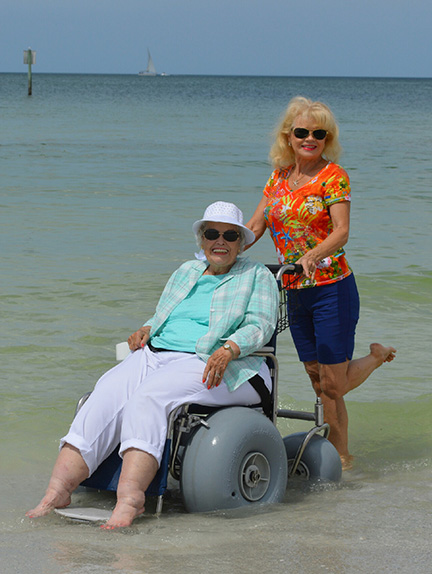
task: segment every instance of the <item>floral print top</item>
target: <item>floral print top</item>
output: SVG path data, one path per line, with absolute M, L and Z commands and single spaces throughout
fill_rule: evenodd
M 275 245 L 280 264 L 294 262 L 325 239 L 332 231 L 332 224 L 328 208 L 335 203 L 343 201 L 351 201 L 350 187 L 348 174 L 338 165 L 330 161 L 312 180 L 295 190 L 290 189 L 288 179 L 293 166 L 274 170 L 264 189 L 264 195 L 269 199 L 263 214 Z M 293 287 L 301 288 L 323 285 L 333 283 L 346 277 L 352 272 L 346 260 L 344 251 L 341 247 L 337 252 L 318 263 L 314 281 L 304 278 L 300 281 L 294 282 Z

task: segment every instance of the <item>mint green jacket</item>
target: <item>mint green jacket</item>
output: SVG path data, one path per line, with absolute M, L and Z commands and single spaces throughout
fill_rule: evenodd
M 218 349 L 229 339 L 238 345 L 241 352 L 239 358 L 229 362 L 224 375 L 224 380 L 231 392 L 259 372 L 263 358 L 248 356 L 269 342 L 274 332 L 277 323 L 279 296 L 277 284 L 272 274 L 263 264 L 250 261 L 248 258 L 239 258 L 226 276 L 217 286 L 212 297 L 208 333 L 197 340 L 196 353 L 205 363 L 212 353 Z M 151 326 L 150 338 L 159 332 L 172 311 L 190 292 L 207 267 L 206 262 L 193 260 L 184 263 L 172 274 L 165 287 L 158 303 L 154 316 L 146 322 L 144 326 Z

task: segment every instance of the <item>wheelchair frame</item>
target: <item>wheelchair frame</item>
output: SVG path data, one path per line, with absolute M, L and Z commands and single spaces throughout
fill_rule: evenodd
M 322 437 L 327 440 L 330 430 L 329 425 L 324 422 L 323 404 L 318 396 L 312 412 L 299 411 L 287 409 L 279 409 L 277 405 L 279 372 L 279 364 L 275 354 L 277 334 L 284 330 L 288 325 L 286 306 L 286 291 L 282 284 L 282 275 L 287 274 L 301 273 L 301 266 L 291 264 L 281 265 L 270 265 L 266 266 L 273 272 L 278 283 L 281 296 L 278 325 L 270 343 L 258 351 L 254 355 L 264 357 L 269 367 L 272 383 L 270 420 L 276 426 L 277 418 L 283 418 L 313 422 L 314 426 L 302 437 L 293 460 L 290 461 L 287 479 L 296 475 L 305 452 L 314 437 L 319 433 L 323 433 Z M 182 460 L 185 450 L 192 434 L 201 426 L 208 428 L 207 417 L 217 411 L 232 407 L 204 407 L 187 403 L 171 413 L 168 420 L 167 439 L 160 467 L 153 481 L 147 490 L 145 495 L 157 497 L 156 516 L 162 512 L 163 502 L 163 497 L 167 489 L 168 473 L 176 480 L 180 480 Z M 116 490 L 121 468 L 121 461 L 116 451 L 104 461 L 94 474 L 82 483 L 83 486 L 105 490 Z M 82 396 L 78 402 L 75 415 L 91 394 L 90 392 Z M 121 346 L 125 343 L 117 345 L 117 359 L 123 359 Z M 262 406 L 258 404 L 246 408 L 262 411 Z M 254 477 L 252 472 L 252 480 L 259 480 L 259 476 Z

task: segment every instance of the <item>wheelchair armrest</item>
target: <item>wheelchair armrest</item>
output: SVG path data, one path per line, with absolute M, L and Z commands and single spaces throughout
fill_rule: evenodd
M 275 352 L 275 348 L 272 346 L 265 346 L 253 353 L 253 355 L 272 354 Z
M 125 342 L 127 341 L 116 344 L 116 359 L 117 361 L 121 361 L 125 359 L 130 353 L 128 342 Z

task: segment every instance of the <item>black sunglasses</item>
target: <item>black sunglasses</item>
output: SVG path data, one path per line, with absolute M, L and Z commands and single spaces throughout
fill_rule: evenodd
M 234 242 L 239 239 L 240 235 L 236 230 L 228 230 L 222 233 L 215 229 L 211 228 L 212 229 L 206 229 L 203 234 L 206 239 L 212 241 L 218 239 L 221 234 L 225 240 L 229 242 Z
M 305 128 L 295 128 L 292 130 L 295 137 L 299 139 L 303 139 L 307 138 L 311 133 L 316 140 L 322 140 L 326 137 L 327 133 L 327 131 L 323 129 L 319 129 L 311 131 L 310 131 Z

